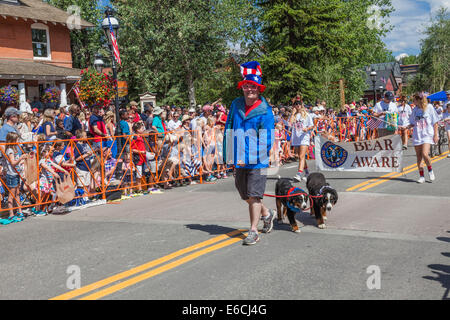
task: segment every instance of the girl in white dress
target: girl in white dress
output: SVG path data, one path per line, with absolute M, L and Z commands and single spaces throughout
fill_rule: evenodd
M 402 96 L 400 100 L 400 103 L 397 108 L 398 110 L 398 125 L 399 133 L 402 139 L 403 150 L 407 150 L 408 136 L 408 127 L 410 123 L 409 119 L 412 112 L 412 110 L 410 106 L 406 103 L 406 97 Z
M 422 92 L 414 94 L 414 103 L 416 106 L 413 110 L 410 117 L 410 123 L 409 127 L 413 129 L 413 144 L 415 148 L 417 160 L 417 164 L 420 176 L 417 182 L 420 183 L 425 183 L 424 172 L 424 168 L 422 163 L 422 159 L 428 167 L 429 177 L 431 181 L 435 180 L 435 176 L 432 169 L 430 155 L 429 157 L 430 145 L 438 142 L 438 116 L 433 106 L 428 103 L 426 95 Z
M 311 136 L 310 132 L 314 127 L 314 123 L 312 118 L 303 105 L 299 103 L 294 105 L 291 117 L 288 123 L 292 123 L 293 128 L 292 132 L 291 143 L 292 146 L 296 147 L 298 153 L 299 159 L 298 172 L 294 178 L 296 181 L 307 180 L 307 175 L 308 175 L 305 155 L 310 145 Z

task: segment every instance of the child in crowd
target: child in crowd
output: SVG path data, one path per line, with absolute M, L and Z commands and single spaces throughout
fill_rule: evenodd
M 9 212 L 9 217 L 8 219 L 12 222 L 18 222 L 22 221 L 24 217 L 20 205 L 21 205 L 19 192 L 20 188 L 20 175 L 23 171 L 23 163 L 28 154 L 21 154 L 20 150 L 17 144 L 19 137 L 17 133 L 13 132 L 9 132 L 6 137 L 6 143 L 11 144 L 6 147 L 6 155 L 8 158 L 6 164 L 6 185 L 9 190 L 8 204 Z M 14 208 L 14 201 L 16 202 L 18 207 L 17 217 L 14 213 L 13 206 Z
M 124 161 L 122 167 L 123 175 L 121 184 L 121 188 L 125 188 L 124 191 L 124 195 L 125 197 L 129 197 L 131 193 L 131 189 L 129 188 L 131 184 L 131 175 L 133 171 L 132 164 L 131 160 L 129 155 L 128 154 L 124 156 Z
M 64 169 L 71 175 L 75 167 L 75 160 L 73 154 L 72 154 L 66 150 L 64 142 L 58 141 L 54 144 L 53 158 L 54 162 L 61 166 Z M 61 171 L 57 170 L 56 172 L 57 172 L 61 179 L 63 179 L 65 174 Z
M 39 160 L 40 171 L 39 182 L 39 186 L 41 193 L 41 202 L 42 204 L 39 211 L 34 212 L 36 216 L 42 216 L 52 212 L 53 205 L 49 205 L 49 201 L 56 202 L 56 188 L 55 179 L 59 179 L 59 174 L 55 171 L 58 170 L 67 175 L 70 173 L 54 162 L 51 157 L 51 147 L 48 145 L 40 146 Z
M 91 165 L 91 159 L 93 154 L 93 150 L 90 147 L 86 141 L 87 137 L 86 131 L 82 130 L 77 130 L 76 135 L 78 142 L 75 143 L 73 152 L 76 163 L 76 174 L 78 178 L 78 187 L 85 188 L 87 192 L 92 188 L 91 185 L 92 181 L 90 169 Z

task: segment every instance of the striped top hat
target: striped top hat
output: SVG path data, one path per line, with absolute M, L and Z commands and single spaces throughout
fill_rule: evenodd
M 259 62 L 255 61 L 251 61 L 243 64 L 240 67 L 241 73 L 244 79 L 238 83 L 238 89 L 241 89 L 242 85 L 246 83 L 250 83 L 256 85 L 260 88 L 260 89 L 261 94 L 266 88 L 262 83 L 262 71 Z

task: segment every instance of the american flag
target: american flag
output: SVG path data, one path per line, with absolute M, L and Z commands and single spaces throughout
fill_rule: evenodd
M 371 117 L 367 122 L 367 124 L 366 124 L 369 129 L 373 130 L 379 127 L 380 123 L 381 125 L 383 121 L 380 119 L 375 117 Z
M 82 100 L 80 99 L 80 95 L 79 82 L 77 82 L 74 87 L 73 89 L 76 96 L 80 103 L 80 105 L 83 109 L 84 108 L 86 107 Z
M 109 23 L 111 40 L 113 48 L 113 52 L 116 60 L 119 65 L 121 65 L 121 61 L 120 54 L 118 46 L 116 37 L 115 37 L 111 22 L 109 16 L 108 17 L 108 21 Z
M 254 68 L 246 68 L 241 65 L 240 67 L 242 76 L 244 77 L 249 74 L 254 74 L 260 76 L 262 75 L 262 70 L 260 66 L 261 65 L 255 65 L 256 69 Z

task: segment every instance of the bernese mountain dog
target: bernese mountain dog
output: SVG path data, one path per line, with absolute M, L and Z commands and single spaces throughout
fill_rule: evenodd
M 278 180 L 275 187 L 275 196 L 284 196 L 276 198 L 277 215 L 277 222 L 282 224 L 283 216 L 287 216 L 292 231 L 298 233 L 300 232 L 300 230 L 295 219 L 295 213 L 301 212 L 307 208 L 308 195 L 305 191 L 292 185 L 291 179 L 278 177 Z M 291 195 L 295 195 L 291 197 L 285 197 Z
M 318 228 L 322 229 L 326 228 L 325 222 L 327 219 L 327 212 L 328 214 L 336 203 L 337 203 L 338 197 L 337 191 L 330 186 L 326 181 L 325 176 L 321 173 L 316 172 L 310 174 L 307 179 L 306 186 L 308 190 L 310 196 L 311 206 L 311 214 L 315 216 L 317 223 Z

